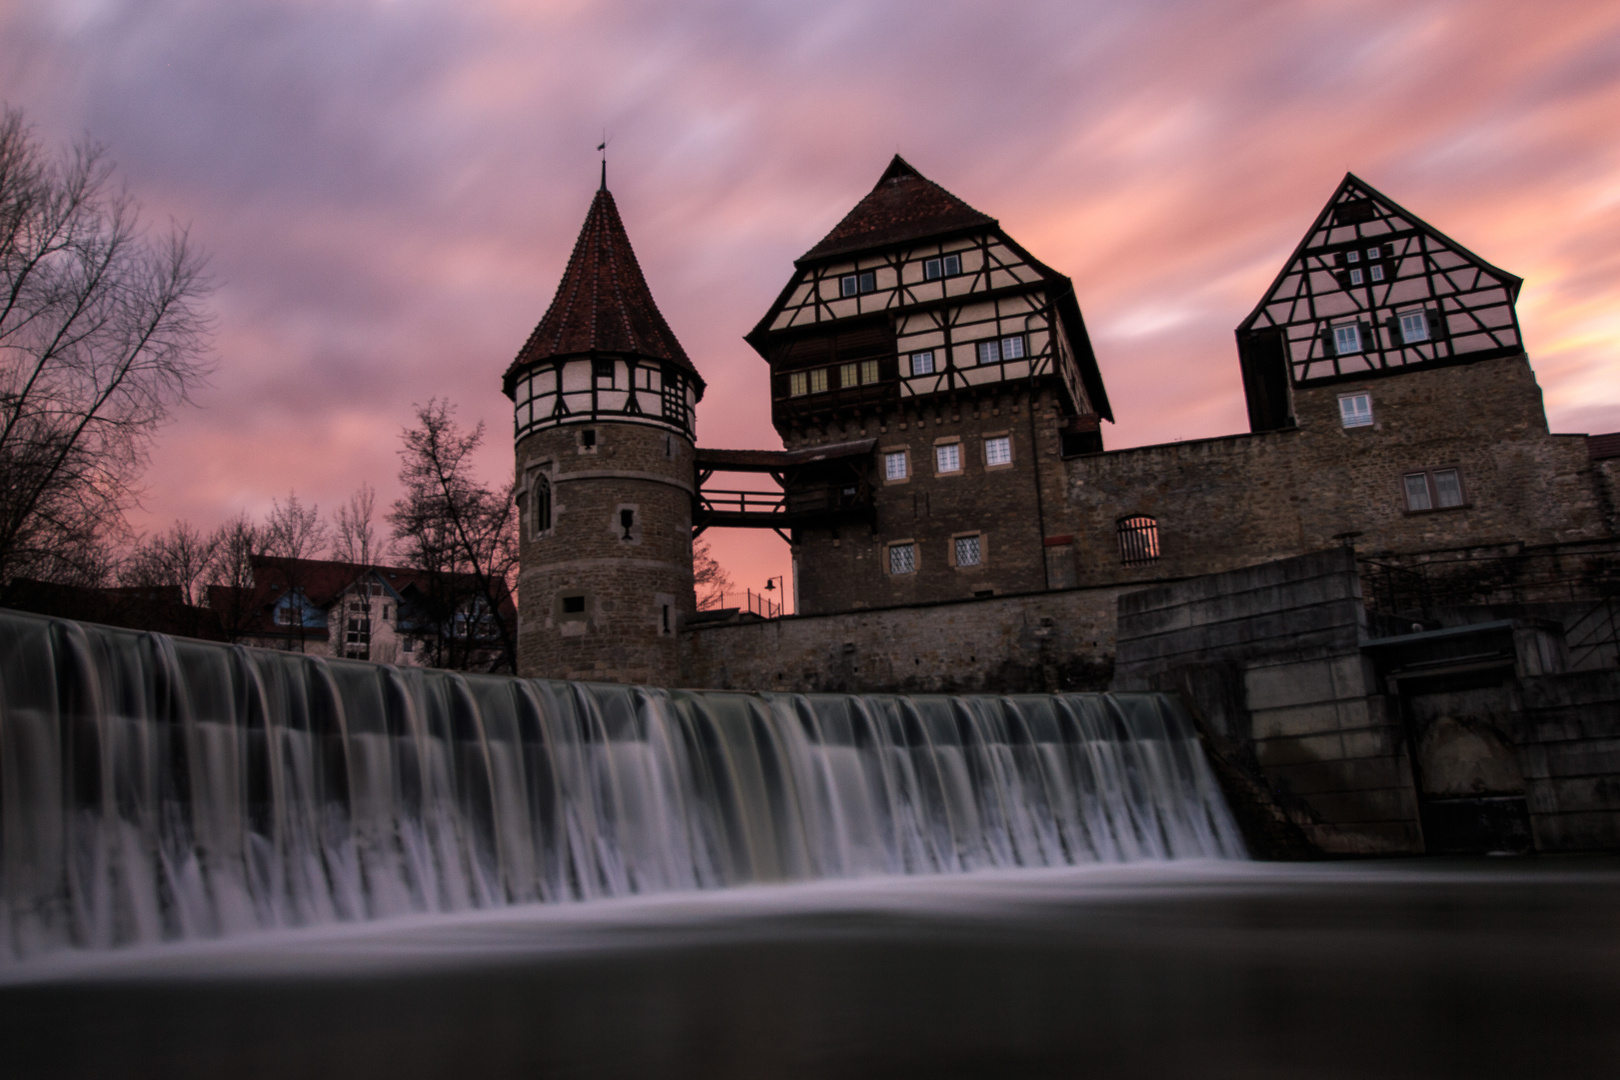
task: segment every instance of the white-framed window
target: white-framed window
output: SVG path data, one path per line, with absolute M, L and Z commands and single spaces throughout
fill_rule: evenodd
M 804 396 L 808 394 L 808 372 L 790 372 L 789 379 L 789 393 L 790 397 Z
M 936 466 L 936 472 L 941 474 L 958 472 L 962 471 L 961 449 L 960 442 L 951 442 L 935 446 Z
M 1426 311 L 1421 310 L 1412 312 L 1402 313 L 1399 321 L 1401 340 L 1403 344 L 1413 344 L 1429 340 L 1431 336 L 1428 316 Z
M 1465 504 L 1465 495 L 1459 470 L 1455 468 L 1441 468 L 1407 473 L 1402 477 L 1406 503 L 1408 511 L 1422 511 L 1460 507 Z
M 931 374 L 935 372 L 934 354 L 932 350 L 927 350 L 910 354 L 910 363 L 911 375 L 916 376 Z
M 1360 261 L 1360 252 L 1352 250 L 1345 254 L 1345 260 L 1347 263 L 1354 264 Z
M 1358 286 L 1364 284 L 1363 271 L 1359 268 L 1354 268 L 1349 271 L 1348 279 L 1350 286 Z
M 904 480 L 909 476 L 908 452 L 903 450 L 888 451 L 884 452 L 884 471 L 885 479 L 889 481 Z
M 890 544 L 888 549 L 889 559 L 889 571 L 891 575 L 896 575 L 914 573 L 917 567 L 916 554 L 916 546 L 914 542 L 907 541 Z
M 809 371 L 809 392 L 813 394 L 826 392 L 828 388 L 828 368 L 819 368 Z
M 959 567 L 981 566 L 983 549 L 981 536 L 976 534 L 968 536 L 961 536 L 954 538 L 954 547 L 955 565 Z
M 961 272 L 959 255 L 952 254 L 925 260 L 924 267 L 924 280 L 932 280 L 944 277 L 955 276 Z
M 1358 353 L 1362 351 L 1360 328 L 1356 323 L 1333 328 L 1333 339 L 1335 355 L 1346 355 Z
M 986 465 L 991 467 L 1011 464 L 1012 458 L 1010 436 L 992 436 L 984 439 L 985 461 Z
M 1340 395 L 1338 399 L 1342 426 L 1347 428 L 1370 426 L 1374 423 L 1369 392 L 1362 391 Z
M 977 343 L 976 352 L 978 365 L 982 365 L 1023 358 L 1026 354 L 1024 339 L 1020 334 Z
M 875 272 L 868 271 L 845 275 L 840 278 L 840 296 L 847 297 L 871 292 L 875 290 Z
M 1385 278 L 1385 267 L 1381 264 L 1376 264 L 1369 267 L 1369 274 L 1371 282 L 1382 282 Z

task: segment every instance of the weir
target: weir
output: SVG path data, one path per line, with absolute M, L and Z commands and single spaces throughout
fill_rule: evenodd
M 1192 727 L 1173 700 L 1157 694 L 906 696 L 683 691 L 411 669 L 207 643 L 0 611 L 0 960 L 17 960 L 64 948 L 92 949 L 401 915 L 794 880 L 1158 859 L 1243 857 L 1243 845 Z

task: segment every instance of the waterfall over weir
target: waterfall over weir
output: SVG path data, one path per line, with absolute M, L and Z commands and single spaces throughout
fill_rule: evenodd
M 1194 733 L 1171 699 L 1155 695 L 878 696 L 673 691 L 409 669 L 176 639 L 2 612 L 0 625 L 0 962 L 67 947 L 95 948 L 386 916 L 800 879 L 1188 857 L 1242 857 L 1242 844 Z

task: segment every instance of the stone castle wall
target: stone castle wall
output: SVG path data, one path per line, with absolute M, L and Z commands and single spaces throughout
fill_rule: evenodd
M 517 444 L 518 475 L 523 486 L 518 663 L 520 675 L 671 685 L 678 680 L 678 634 L 695 607 L 692 577 L 691 502 L 694 451 L 687 439 L 655 425 L 600 423 L 545 428 Z M 550 479 L 552 528 L 538 532 L 532 490 L 536 473 Z M 583 596 L 582 611 L 567 611 L 567 599 Z M 585 431 L 595 432 L 594 447 L 584 444 Z M 633 515 L 627 538 L 621 514 Z

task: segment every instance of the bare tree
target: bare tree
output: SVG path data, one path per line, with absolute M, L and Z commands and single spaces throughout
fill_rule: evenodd
M 167 532 L 143 539 L 125 561 L 119 572 L 120 584 L 147 586 L 176 586 L 181 590 L 182 602 L 192 606 L 202 605 L 206 583 L 212 573 L 220 544 L 220 533 L 205 535 L 185 521 L 176 522 Z
M 289 623 L 299 651 L 303 651 L 307 636 L 306 619 L 308 608 L 308 560 L 314 559 L 327 547 L 329 531 L 315 503 L 305 507 L 293 491 L 284 503 L 274 499 L 272 510 L 264 526 L 263 550 L 265 554 L 284 561 L 282 569 L 289 608 Z
M 113 181 L 113 167 L 98 147 L 81 143 L 58 161 L 47 157 L 17 110 L 0 115 L 0 584 L 21 574 L 56 581 L 89 582 L 103 572 L 108 541 L 125 533 L 125 516 L 156 429 L 208 374 L 203 355 L 211 322 L 202 305 L 211 287 L 182 226 L 149 238 L 134 199 Z
M 207 597 L 227 641 L 239 641 L 251 629 L 256 618 L 254 588 L 254 560 L 265 553 L 266 531 L 255 523 L 243 512 L 224 523 L 210 536 L 216 552 L 210 584 Z
M 484 436 L 483 424 L 465 433 L 453 418 L 453 405 L 435 398 L 417 409 L 417 427 L 404 429 L 400 479 L 406 492 L 387 517 L 409 565 L 426 573 L 430 594 L 419 599 L 412 618 L 426 631 L 417 633 L 433 666 L 516 671 L 516 626 L 510 599 L 517 562 L 517 520 L 513 487 L 491 489 L 474 478 L 472 459 Z
M 366 482 L 349 497 L 348 504 L 338 507 L 332 554 L 336 559 L 358 565 L 370 566 L 389 556 L 391 545 L 380 543 L 374 522 L 375 510 L 375 490 Z
M 733 584 L 728 574 L 713 556 L 708 541 L 704 538 L 695 544 L 693 550 L 694 585 L 697 595 L 697 609 L 706 610 L 722 606 L 725 592 L 733 588 Z

